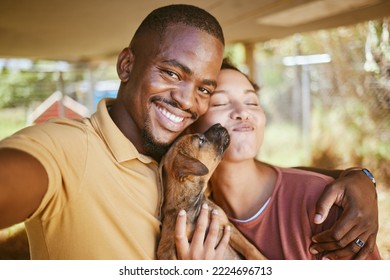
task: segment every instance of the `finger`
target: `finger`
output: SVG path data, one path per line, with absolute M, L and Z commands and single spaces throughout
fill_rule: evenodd
M 226 225 L 224 229 L 223 236 L 216 248 L 216 258 L 219 259 L 223 259 L 223 257 L 228 246 L 230 238 L 231 230 L 231 229 L 230 225 Z
M 340 202 L 343 195 L 343 191 L 338 190 L 332 186 L 335 186 L 332 184 L 328 184 L 325 188 L 323 192 L 317 202 L 316 206 L 316 210 L 314 218 L 314 223 L 316 224 L 320 224 L 326 219 L 333 204 Z
M 352 252 L 353 251 L 349 248 L 343 248 L 343 249 L 327 252 L 322 256 L 322 260 L 351 260 L 355 258 L 356 254 Z
M 337 242 L 332 242 L 319 244 L 315 244 L 310 247 L 310 252 L 314 254 L 316 252 L 325 252 L 323 257 L 326 259 L 331 259 L 335 260 L 340 259 L 348 259 L 350 260 L 355 259 L 360 252 L 365 246 L 361 247 L 356 244 L 357 239 L 363 240 L 368 240 L 369 234 L 365 233 L 347 244 L 342 244 L 341 241 Z M 372 248 L 372 244 L 370 244 L 368 248 Z M 373 251 L 371 250 L 369 249 L 369 251 Z M 374 245 L 375 247 L 375 242 Z
M 313 236 L 312 239 L 313 243 L 321 247 L 321 246 L 325 246 L 324 244 L 335 242 L 338 238 L 333 233 L 332 229 L 327 229 Z
M 313 254 L 323 253 L 322 258 L 322 259 L 326 259 L 337 260 L 347 259 L 351 260 L 354 259 L 357 253 L 360 248 L 355 245 L 355 244 L 351 243 L 344 247 L 335 249 L 324 250 L 324 248 L 335 248 L 334 244 L 329 243 L 324 246 L 320 248 L 318 248 L 314 245 L 315 246 L 310 247 L 310 252 Z
M 310 246 L 309 251 L 314 255 L 328 251 L 332 251 L 340 248 L 336 248 L 338 247 L 334 245 L 334 242 L 326 242 L 321 243 L 315 243 Z
M 204 245 L 206 250 L 210 251 L 214 251 L 215 247 L 216 249 L 218 239 L 219 231 L 219 221 L 218 210 L 216 209 L 215 208 L 212 212 L 212 216 L 208 231 Z
M 189 248 L 189 244 L 188 239 L 186 233 L 186 212 L 185 210 L 181 210 L 178 215 L 176 220 L 175 231 L 175 242 L 177 254 L 178 259 L 186 259 L 188 254 Z
M 362 247 L 358 245 L 357 246 L 356 239 L 345 247 L 341 249 L 328 252 L 327 252 L 323 255 L 323 259 L 342 260 L 350 260 L 357 259 L 360 255 L 364 260 L 371 252 L 370 247 L 366 247 L 365 243 Z M 361 240 L 366 240 L 364 236 L 363 237 L 357 238 Z
M 364 233 L 365 229 L 359 226 L 359 220 L 355 219 L 347 213 L 351 213 L 345 209 L 342 213 L 340 217 L 336 220 L 333 226 L 329 229 L 321 232 L 313 236 L 312 239 L 314 243 L 318 243 L 337 242 L 340 247 L 338 248 L 344 247 L 351 242 Z
M 206 232 L 208 227 L 209 217 L 208 218 L 209 214 L 208 206 L 207 204 L 203 204 L 199 215 L 197 220 L 195 229 L 193 237 L 191 243 L 190 247 L 194 246 L 198 247 L 203 245 L 205 238 Z
M 374 251 L 376 244 L 376 237 L 375 235 L 371 235 L 367 240 L 365 243 L 365 244 L 357 254 L 355 257 L 356 260 L 364 260 L 368 258 L 370 254 Z
M 335 240 L 339 248 L 346 247 L 348 243 L 349 244 L 353 244 L 358 238 L 362 240 L 367 240 L 370 235 L 365 229 L 361 228 L 357 225 L 353 227 L 347 232 L 345 234 L 342 231 L 341 235 L 344 234 L 344 235 L 341 239 L 337 240 Z M 360 249 L 361 248 L 355 248 L 359 250 L 353 250 L 353 252 L 357 253 Z M 343 229 L 340 226 L 340 230 L 344 230 Z M 354 247 L 358 247 L 355 243 Z M 345 230 L 349 230 L 345 228 L 344 231 Z M 337 232 L 334 233 L 337 235 Z
M 340 238 L 334 235 L 334 230 L 330 229 L 318 234 L 313 237 L 313 243 L 311 247 L 311 250 L 319 252 L 328 251 L 332 251 L 342 249 L 348 246 L 354 242 L 358 238 L 365 240 L 367 239 L 369 235 L 367 232 L 361 233 L 353 228 L 348 234 Z M 357 254 L 358 250 L 353 250 L 352 251 Z M 359 232 L 359 234 L 356 233 Z M 358 248 L 353 248 L 356 249 Z

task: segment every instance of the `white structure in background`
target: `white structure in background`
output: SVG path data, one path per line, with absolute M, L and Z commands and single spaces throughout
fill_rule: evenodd
M 301 92 L 301 101 L 302 115 L 301 119 L 304 147 L 307 147 L 309 155 L 311 151 L 310 145 L 310 141 L 311 103 L 310 78 L 310 71 L 309 66 L 315 64 L 320 64 L 327 63 L 331 62 L 331 58 L 329 54 L 317 54 L 313 55 L 302 55 L 283 57 L 283 64 L 286 66 L 301 66 L 301 80 L 299 81 Z
M 51 118 L 60 117 L 70 118 L 70 119 L 86 117 L 89 116 L 89 111 L 87 107 L 76 101 L 68 96 L 64 96 L 60 91 L 56 91 L 36 108 L 36 109 L 27 116 L 27 125 L 41 123 Z

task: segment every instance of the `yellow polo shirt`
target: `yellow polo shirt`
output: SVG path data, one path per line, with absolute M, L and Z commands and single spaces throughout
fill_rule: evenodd
M 46 169 L 49 179 L 49 187 L 38 209 L 25 223 L 29 239 L 32 259 L 154 259 L 160 230 L 159 212 L 161 199 L 161 192 L 158 174 L 158 163 L 151 158 L 138 153 L 135 147 L 121 132 L 109 117 L 107 107 L 113 100 L 105 99 L 100 102 L 96 113 L 89 118 L 78 120 L 55 119 L 44 124 L 28 127 L 1 142 L 0 147 L 8 147 L 22 150 L 37 158 Z

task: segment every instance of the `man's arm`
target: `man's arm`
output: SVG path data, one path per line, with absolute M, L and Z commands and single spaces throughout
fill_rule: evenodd
M 295 167 L 293 168 L 300 169 L 310 171 L 318 173 L 331 177 L 335 179 L 338 179 L 344 170 L 332 169 L 325 169 L 313 167 L 308 167 L 298 166 L 300 167 Z
M 378 210 L 377 195 L 375 186 L 368 176 L 361 171 L 361 169 L 353 168 L 345 170 L 328 170 L 313 168 L 300 167 L 298 168 L 312 171 L 333 177 L 336 180 L 327 186 L 318 201 L 316 210 L 315 223 L 320 224 L 325 220 L 331 207 L 335 204 L 343 208 L 343 212 L 332 228 L 323 232 L 313 236 L 313 244 L 310 250 L 314 253 L 327 251 L 323 257 L 331 259 L 366 259 L 370 253 L 374 250 L 376 243 L 376 238 L 378 231 Z M 355 242 L 358 239 L 365 241 L 364 247 L 359 247 Z
M 31 215 L 38 207 L 48 187 L 48 177 L 44 168 L 40 162 L 30 155 L 24 152 L 13 149 L 3 148 L 0 151 L 0 229 L 5 228 L 23 221 Z

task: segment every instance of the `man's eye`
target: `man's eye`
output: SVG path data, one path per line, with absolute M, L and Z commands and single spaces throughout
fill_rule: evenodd
M 203 94 L 210 95 L 211 93 L 211 91 L 205 88 L 201 87 L 200 86 L 199 91 L 202 92 Z
M 175 79 L 179 80 L 179 76 L 174 72 L 169 70 L 164 70 L 165 73 L 169 76 Z

